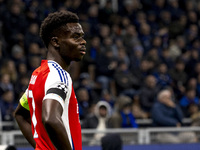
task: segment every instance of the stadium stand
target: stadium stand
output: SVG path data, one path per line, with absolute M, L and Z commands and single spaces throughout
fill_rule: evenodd
M 18 101 L 27 87 L 32 71 L 39 66 L 41 60 L 45 57 L 46 51 L 42 42 L 39 36 L 39 28 L 42 20 L 51 12 L 64 9 L 72 11 L 78 14 L 85 33 L 85 37 L 87 42 L 87 53 L 83 61 L 79 63 L 73 62 L 69 71 L 74 82 L 74 87 L 77 93 L 83 88 L 88 96 L 87 103 L 78 99 L 79 106 L 88 106 L 80 110 L 81 122 L 90 115 L 94 114 L 93 109 L 99 101 L 106 101 L 110 104 L 112 115 L 121 110 L 121 96 L 127 96 L 130 100 L 131 112 L 138 126 L 137 128 L 123 128 L 122 123 L 120 129 L 110 128 L 102 132 L 117 132 L 121 134 L 124 144 L 136 145 L 139 144 L 156 144 L 155 134 L 165 132 L 180 132 L 193 131 L 197 136 L 198 142 L 200 142 L 199 132 L 200 120 L 200 45 L 200 2 L 197 0 L 83 0 L 62 0 L 58 1 L 50 0 L 0 0 L 0 111 L 0 144 L 14 144 L 18 147 L 28 147 L 28 144 L 16 126 L 15 121 L 12 115 Z M 184 118 L 180 127 L 167 128 L 153 127 L 151 109 L 154 103 L 157 101 L 156 96 L 159 91 L 166 88 L 171 90 L 173 94 L 173 101 L 182 108 L 184 114 Z M 91 129 L 83 129 L 83 142 L 86 146 L 92 135 L 98 131 Z

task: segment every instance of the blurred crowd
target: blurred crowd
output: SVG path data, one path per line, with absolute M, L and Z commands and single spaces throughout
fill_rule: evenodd
M 136 123 L 136 119 L 141 119 L 150 118 L 154 120 L 153 126 L 181 126 L 183 118 L 192 118 L 192 125 L 200 125 L 200 111 L 199 107 L 200 89 L 200 4 L 199 0 L 59 0 L 0 0 L 0 98 L 1 118 L 4 122 L 13 120 L 12 114 L 19 99 L 27 87 L 31 73 L 35 69 L 40 65 L 40 61 L 45 58 L 46 50 L 39 36 L 39 30 L 41 22 L 48 14 L 57 10 L 69 10 L 78 14 L 82 26 L 85 33 L 85 38 L 87 42 L 87 53 L 82 62 L 72 62 L 71 66 L 69 71 L 71 75 L 79 105 L 80 118 L 83 128 L 91 128 L 104 129 L 108 127 L 115 128 L 119 127 L 124 128 L 131 127 L 136 128 L 141 127 Z M 170 91 L 170 96 L 161 96 L 164 90 Z M 171 114 L 167 119 L 166 112 Z M 165 100 L 158 100 L 157 97 L 161 98 Z M 163 120 L 162 114 L 166 120 Z M 102 137 L 103 135 L 96 136 Z

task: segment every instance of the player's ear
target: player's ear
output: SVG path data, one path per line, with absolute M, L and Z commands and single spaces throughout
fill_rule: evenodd
M 55 47 L 55 49 L 58 49 L 60 46 L 58 41 L 58 37 L 52 37 L 50 42 L 53 47 Z

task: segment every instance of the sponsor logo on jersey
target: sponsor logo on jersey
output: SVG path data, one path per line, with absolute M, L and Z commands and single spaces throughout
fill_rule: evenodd
M 30 84 L 35 84 L 35 82 L 37 78 L 37 76 L 36 75 L 32 75 L 31 77 Z

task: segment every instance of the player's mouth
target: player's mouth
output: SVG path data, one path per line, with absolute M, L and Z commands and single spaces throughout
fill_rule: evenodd
M 84 55 L 86 54 L 86 48 L 81 48 L 80 53 Z

